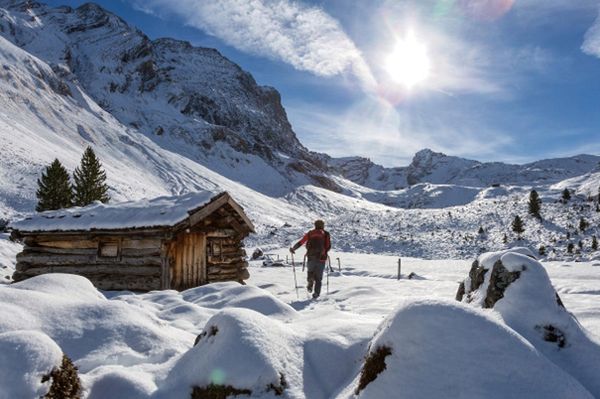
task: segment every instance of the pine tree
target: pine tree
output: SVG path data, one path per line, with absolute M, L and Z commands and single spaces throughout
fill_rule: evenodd
M 74 205 L 83 206 L 90 204 L 95 201 L 100 201 L 106 204 L 110 199 L 108 192 L 108 186 L 106 183 L 106 174 L 100 162 L 91 147 L 87 147 L 84 153 L 79 167 L 75 169 L 73 176 L 74 180 Z
M 539 255 L 541 256 L 545 256 L 546 252 L 546 247 L 543 245 L 541 245 L 538 250 Z
M 582 233 L 589 227 L 589 223 L 583 218 L 585 217 L 581 217 L 579 223 L 579 229 Z
M 503 240 L 502 240 L 505 245 L 508 241 L 508 238 L 506 234 L 506 232 L 503 236 Z
M 598 242 L 596 236 L 594 236 L 596 235 L 592 236 L 592 239 L 591 248 L 594 252 L 595 251 L 598 249 Z
M 565 188 L 562 193 L 562 200 L 565 204 L 567 202 L 571 199 L 571 195 L 570 192 L 568 188 Z
M 480 226 L 478 232 L 479 235 L 484 235 L 485 233 L 485 231 L 482 226 Z
M 572 253 L 574 248 L 574 244 L 572 243 L 568 243 L 567 247 L 567 251 L 568 253 Z
M 38 188 L 36 194 L 38 199 L 38 203 L 36 207 L 36 211 L 40 212 L 48 210 L 55 210 L 72 206 L 73 194 L 73 188 L 70 181 L 70 177 L 68 172 L 57 158 L 45 170 L 42 175 L 38 180 Z
M 518 238 L 519 240 L 521 239 L 520 235 L 525 231 L 524 229 L 524 225 L 522 220 L 517 214 L 514 219 L 512 223 L 512 228 L 513 232 L 517 233 Z
M 530 193 L 528 205 L 529 211 L 530 214 L 535 217 L 541 220 L 541 216 L 540 212 L 541 208 L 541 200 L 536 190 L 532 190 Z

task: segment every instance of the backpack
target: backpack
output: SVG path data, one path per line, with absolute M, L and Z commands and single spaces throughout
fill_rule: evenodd
M 319 229 L 315 229 L 308 232 L 308 240 L 306 243 L 307 253 L 307 257 L 314 259 L 316 258 L 322 261 L 327 260 L 327 254 L 329 243 L 329 234 L 327 231 Z

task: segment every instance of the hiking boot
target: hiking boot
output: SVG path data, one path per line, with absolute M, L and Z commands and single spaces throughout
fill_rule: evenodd
M 312 281 L 308 283 L 307 287 L 306 287 L 308 292 L 311 293 L 313 290 L 313 283 Z
M 312 296 L 313 299 L 316 299 L 320 296 L 316 293 L 314 293 Z

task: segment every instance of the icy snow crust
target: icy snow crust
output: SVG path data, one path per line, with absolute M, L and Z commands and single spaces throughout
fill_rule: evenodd
M 207 204 L 215 194 L 210 192 L 202 191 L 187 194 L 180 196 L 162 197 L 117 203 L 104 204 L 100 202 L 84 207 L 76 207 L 55 211 L 48 211 L 35 214 L 24 219 L 12 223 L 10 227 L 22 231 L 81 231 L 103 229 L 114 229 L 171 226 L 183 221 L 188 217 L 190 212 Z
M 511 270 L 527 268 L 492 310 L 452 301 L 459 280 L 469 271 L 469 261 L 428 261 L 404 258 L 402 280 L 396 280 L 396 257 L 332 252 L 342 260 L 343 270 L 330 274 L 330 291 L 317 302 L 309 301 L 302 287 L 297 299 L 290 267 L 260 267 L 260 262 L 252 262 L 250 284 L 220 283 L 182 291 L 159 291 L 142 294 L 98 292 L 84 277 L 60 274 L 43 275 L 16 284 L 0 286 L 0 346 L 11 361 L 0 366 L 0 379 L 16 365 L 31 372 L 13 383 L 11 392 L 43 392 L 46 388 L 39 377 L 57 364 L 63 351 L 78 365 L 86 398 L 142 399 L 189 398 L 192 387 L 215 383 L 252 391 L 252 398 L 275 398 L 276 389 L 283 389 L 282 398 L 353 398 L 365 356 L 379 345 L 391 346 L 392 354 L 386 358 L 386 368 L 358 397 L 379 398 L 429 398 L 434 397 L 493 398 L 590 398 L 599 396 L 594 378 L 599 372 L 597 354 L 600 329 L 599 281 L 592 263 L 542 265 L 527 256 L 527 249 L 481 255 L 484 264 L 501 258 Z M 570 343 L 564 349 L 543 340 L 533 324 L 550 322 L 565 330 Z M 583 326 L 555 303 L 549 272 L 568 310 L 573 309 Z M 18 337 L 32 354 L 26 359 L 9 355 Z M 298 282 L 303 287 L 305 276 L 298 268 Z M 406 279 L 409 272 L 415 272 L 420 278 Z

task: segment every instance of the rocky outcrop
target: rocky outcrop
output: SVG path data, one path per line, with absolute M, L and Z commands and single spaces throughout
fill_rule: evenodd
M 536 260 L 532 252 L 525 248 L 513 248 L 507 250 L 483 254 L 473 264 L 468 276 L 460 285 L 456 296 L 457 300 L 482 308 L 492 309 L 497 312 L 507 325 L 513 329 L 557 365 L 578 379 L 584 387 L 597 397 L 600 393 L 600 383 L 592 370 L 591 364 L 596 364 L 600 358 L 600 345 L 589 338 L 588 334 L 572 314 L 568 312 L 553 286 L 543 265 Z

